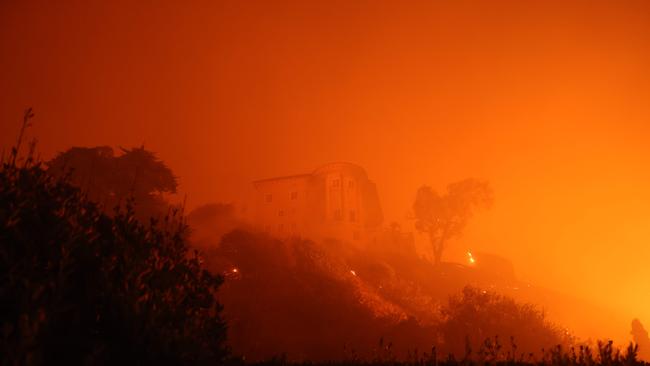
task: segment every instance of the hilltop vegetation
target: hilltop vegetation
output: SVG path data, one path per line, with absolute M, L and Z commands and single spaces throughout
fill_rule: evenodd
M 406 236 L 393 231 L 366 250 L 335 241 L 320 243 L 298 238 L 282 240 L 249 230 L 236 230 L 222 237 L 219 245 L 201 252 L 207 267 L 215 273 L 223 274 L 226 279 L 220 293 L 220 299 L 225 306 L 224 317 L 229 320 L 229 343 L 235 353 L 245 356 L 247 360 L 261 361 L 283 352 L 289 360 L 323 361 L 355 358 L 370 360 L 378 351 L 377 341 L 381 338 L 393 357 L 404 360 L 417 350 L 423 352 L 435 347 L 440 354 L 464 355 L 468 346 L 478 350 L 486 339 L 498 337 L 511 343 L 510 336 L 515 339 L 518 354 L 539 353 L 544 348 L 549 349 L 559 344 L 568 347 L 572 342 L 572 338 L 547 320 L 541 310 L 531 304 L 520 304 L 509 298 L 473 287 L 468 287 L 457 296 L 448 298 L 446 292 L 452 293 L 462 288 L 468 279 L 460 270 L 455 278 L 439 271 L 451 269 L 444 265 L 435 266 L 419 257 Z
M 71 184 L 79 188 L 90 200 L 99 204 L 106 214 L 112 215 L 112 209 L 130 199 L 137 208 L 134 212 L 137 218 L 145 222 L 151 217 L 163 218 L 170 207 L 164 199 L 165 194 L 176 193 L 178 184 L 177 179 L 167 165 L 156 157 L 154 153 L 144 148 L 144 146 L 128 149 L 121 148 L 122 155 L 115 155 L 113 149 L 107 146 L 98 146 L 93 148 L 79 147 L 73 147 L 63 152 L 44 164 L 49 174 L 57 177 L 64 178 Z
M 360 248 L 336 241 L 315 242 L 299 238 L 280 240 L 249 228 L 230 230 L 243 225 L 233 218 L 227 205 L 206 206 L 189 216 L 194 224 L 211 226 L 211 217 L 216 217 L 222 224 L 203 231 L 195 229 L 195 243 L 202 254 L 190 250 L 189 231 L 182 216 L 173 210 L 161 219 L 144 219 L 149 213 L 136 214 L 132 199 L 120 200 L 112 213 L 89 197 L 102 197 L 101 190 L 81 190 L 92 174 L 75 181 L 63 169 L 66 163 L 50 164 L 49 171 L 30 157 L 18 159 L 19 143 L 8 159 L 0 160 L 0 364 L 218 364 L 230 360 L 227 343 L 242 360 L 269 364 L 304 361 L 376 365 L 456 365 L 491 364 L 634 365 L 637 349 L 631 346 L 624 356 L 609 343 L 600 345 L 596 354 L 584 347 L 568 350 L 575 340 L 549 322 L 538 308 L 474 286 L 447 300 L 447 296 L 472 278 L 474 272 L 441 262 L 434 266 L 417 255 L 410 237 L 394 226 L 386 230 L 371 247 Z M 176 182 L 166 166 L 141 150 L 134 153 L 162 169 L 166 181 Z M 158 193 L 145 210 L 167 206 Z M 153 186 L 147 183 L 138 192 L 152 200 Z M 106 188 L 104 197 L 127 194 L 121 189 Z M 112 160 L 105 150 L 90 150 Z M 230 329 L 226 342 L 226 321 Z
M 215 294 L 223 279 L 201 268 L 198 258 L 188 250 L 185 227 L 181 218 L 172 214 L 161 221 L 151 220 L 147 225 L 137 220 L 130 204 L 108 216 L 64 178 L 54 178 L 29 157 L 21 162 L 15 148 L 11 157 L 0 165 L 0 333 L 0 364 L 9 365 L 35 364 L 213 364 L 221 362 L 227 354 L 225 346 L 225 324 L 220 317 L 221 305 L 216 302 Z

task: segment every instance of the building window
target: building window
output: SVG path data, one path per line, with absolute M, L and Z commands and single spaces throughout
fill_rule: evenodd
M 338 179 L 334 179 L 332 182 L 332 187 L 337 188 L 340 186 L 340 180 Z
M 282 233 L 284 229 L 284 225 L 283 224 L 279 224 L 278 228 L 278 232 L 281 233 Z
M 352 180 L 351 179 L 348 183 L 348 186 L 351 190 L 354 186 L 354 181 Z
M 352 209 L 349 213 L 349 218 L 350 222 L 356 222 L 356 212 L 353 210 Z
M 298 192 L 292 192 L 291 195 L 291 200 L 296 200 L 298 197 Z
M 279 210 L 278 215 L 278 216 L 282 217 L 284 216 L 284 212 L 283 210 Z
M 265 202 L 268 203 L 272 202 L 272 195 L 270 194 L 266 194 L 265 198 Z

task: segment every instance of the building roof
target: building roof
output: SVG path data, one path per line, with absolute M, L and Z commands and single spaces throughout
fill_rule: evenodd
M 320 174 L 332 171 L 336 171 L 345 170 L 355 174 L 359 174 L 366 178 L 368 177 L 364 169 L 360 166 L 352 163 L 346 162 L 331 162 L 323 165 L 313 171 L 312 173 L 304 174 L 289 175 L 285 176 L 256 180 L 251 183 L 256 187 L 260 184 L 284 181 L 288 180 L 303 179 L 309 178 Z
M 253 181 L 253 185 L 258 186 L 256 185 L 261 184 L 279 181 L 297 179 L 301 179 L 308 178 L 312 176 L 312 174 L 299 174 L 295 175 L 290 175 L 278 177 L 262 179 Z

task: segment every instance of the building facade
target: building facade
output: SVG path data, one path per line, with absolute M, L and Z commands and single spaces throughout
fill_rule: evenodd
M 361 242 L 369 240 L 380 227 L 383 219 L 381 207 L 375 184 L 369 180 L 364 168 L 348 163 L 329 163 L 311 173 L 253 181 L 254 192 L 254 223 L 269 234 L 280 237 L 296 236 L 317 239 L 331 238 L 344 241 Z

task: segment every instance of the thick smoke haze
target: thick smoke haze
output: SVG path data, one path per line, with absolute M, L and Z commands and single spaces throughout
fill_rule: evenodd
M 350 161 L 362 166 L 377 185 L 386 223 L 399 222 L 404 230 L 415 231 L 410 209 L 417 190 L 424 183 L 443 190 L 447 184 L 470 176 L 490 181 L 496 200 L 491 210 L 478 213 L 444 258 L 463 262 L 467 249 L 498 254 L 513 261 L 517 278 L 597 304 L 602 325 L 585 318 L 582 330 L 593 324 L 589 336 L 627 341 L 633 317 L 650 324 L 650 210 L 650 152 L 647 145 L 650 134 L 650 3 L 641 1 L 448 2 L 330 1 L 316 2 L 198 1 L 179 3 L 162 1 L 62 2 L 4 0 L 0 4 L 0 145 L 8 149 L 14 142 L 23 108 L 33 106 L 37 114 L 29 134 L 39 139 L 39 150 L 45 160 L 72 146 L 145 146 L 159 155 L 179 177 L 179 203 L 186 194 L 188 210 L 210 202 L 237 202 L 252 180 L 308 172 L 329 161 Z M 427 238 L 416 234 L 421 251 L 428 253 Z

